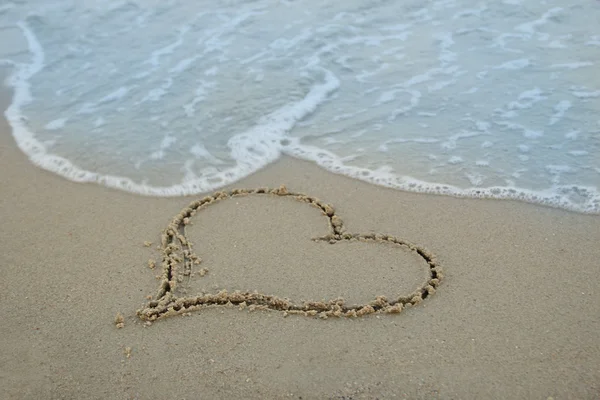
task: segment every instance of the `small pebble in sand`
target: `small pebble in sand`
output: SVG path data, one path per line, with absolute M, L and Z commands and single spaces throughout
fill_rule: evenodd
M 131 358 L 132 354 L 132 348 L 130 347 L 125 347 L 123 353 L 128 359 Z
M 199 270 L 198 273 L 199 276 L 203 277 L 208 274 L 208 270 L 209 269 L 203 268 Z
M 120 312 L 118 312 L 115 317 L 114 323 L 115 321 L 115 326 L 119 329 L 123 328 L 125 324 L 124 317 Z
M 153 259 L 149 259 L 148 262 L 148 266 L 150 269 L 154 269 L 156 266 L 156 261 Z
M 143 247 L 150 247 L 153 243 L 149 241 L 144 241 L 143 245 L 145 246 Z

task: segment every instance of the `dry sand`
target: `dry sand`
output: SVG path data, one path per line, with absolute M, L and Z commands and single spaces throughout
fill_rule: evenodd
M 277 187 L 281 184 L 333 204 L 348 233 L 387 233 L 423 246 L 436 255 L 446 274 L 434 295 L 398 314 L 374 314 L 359 318 L 283 316 L 283 312 L 216 307 L 161 319 L 148 326 L 136 314 L 159 289 L 161 270 L 160 234 L 184 207 L 203 196 L 167 199 L 142 197 L 89 184 L 76 184 L 33 166 L 16 147 L 5 121 L 0 121 L 0 269 L 0 399 L 139 399 L 292 398 L 299 399 L 476 398 L 591 399 L 600 397 L 600 218 L 510 201 L 475 200 L 414 194 L 385 189 L 335 175 L 308 163 L 285 158 L 232 187 Z M 420 256 L 396 245 L 353 241 L 328 243 L 309 240 L 328 233 L 328 219 L 319 209 L 287 198 L 254 195 L 220 201 L 192 215 L 185 231 L 202 263 L 190 265 L 191 274 L 182 274 L 177 294 L 192 297 L 202 292 L 215 294 L 215 288 L 254 290 L 298 301 L 343 295 L 349 304 L 366 302 L 383 293 L 391 299 L 413 291 L 430 278 L 429 266 Z M 148 260 L 155 259 L 157 266 L 150 270 Z M 9 101 L 5 90 L 1 107 Z

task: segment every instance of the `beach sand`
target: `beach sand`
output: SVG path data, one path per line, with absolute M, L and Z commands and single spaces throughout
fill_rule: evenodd
M 585 399 L 600 398 L 600 218 L 517 202 L 452 198 L 388 190 L 329 173 L 314 165 L 286 157 L 227 189 L 287 186 L 289 191 L 302 192 L 333 204 L 348 233 L 387 233 L 423 246 L 436 255 L 445 275 L 434 295 L 398 314 L 374 314 L 358 318 L 287 316 L 277 311 L 215 307 L 162 319 L 148 325 L 136 315 L 157 292 L 160 282 L 160 235 L 176 215 L 192 201 L 204 197 L 150 198 L 112 190 L 97 185 L 74 183 L 33 166 L 15 144 L 5 120 L 0 121 L 0 269 L 0 399 L 264 399 L 484 398 Z M 220 288 L 248 290 L 301 300 L 318 300 L 343 295 L 349 303 L 364 303 L 378 295 L 407 295 L 429 278 L 429 265 L 415 253 L 391 244 L 352 242 L 312 242 L 312 237 L 328 234 L 328 218 L 313 206 L 287 198 L 253 195 L 219 201 L 194 215 L 186 232 L 202 262 L 181 282 L 180 291 L 190 296 Z M 115 317 L 122 313 L 124 328 L 116 328 Z M 6 108 L 10 93 L 4 89 L 1 107 Z M 149 258 L 157 261 L 155 270 L 148 267 Z

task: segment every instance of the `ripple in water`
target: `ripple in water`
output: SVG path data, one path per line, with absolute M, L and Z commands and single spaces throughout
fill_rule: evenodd
M 286 154 L 313 161 L 326 169 L 377 184 L 406 190 L 465 196 L 521 199 L 582 212 L 600 213 L 600 81 L 594 76 L 600 62 L 600 30 L 594 18 L 600 11 L 597 1 L 570 5 L 558 1 L 506 0 L 502 2 L 457 0 L 389 2 L 378 1 L 318 2 L 227 1 L 218 9 L 210 2 L 159 1 L 57 2 L 39 0 L 0 6 L 0 26 L 6 34 L 23 39 L 26 52 L 7 44 L 0 48 L 0 64 L 16 67 L 8 83 L 16 88 L 15 100 L 6 113 L 19 145 L 37 165 L 77 181 L 90 181 L 147 195 L 179 195 L 209 191 L 242 178 Z

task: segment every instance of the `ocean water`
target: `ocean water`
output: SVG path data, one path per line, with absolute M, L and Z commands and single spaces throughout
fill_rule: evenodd
M 35 164 L 76 181 L 95 183 L 147 195 L 172 196 L 205 192 L 239 180 L 276 160 L 284 154 L 311 161 L 328 170 L 396 189 L 461 196 L 517 199 L 589 213 L 600 213 L 600 1 L 532 0 L 345 0 L 262 0 L 184 1 L 25 0 L 0 3 L 0 64 L 13 67 L 7 83 L 15 88 L 15 99 L 6 113 L 19 146 Z

